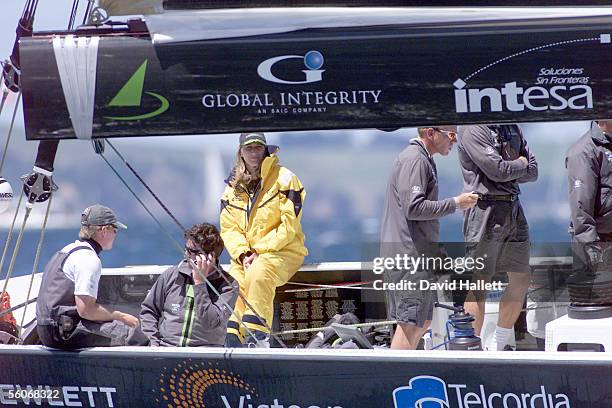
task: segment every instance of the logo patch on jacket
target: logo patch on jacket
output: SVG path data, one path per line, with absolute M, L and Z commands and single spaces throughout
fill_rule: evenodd
M 174 314 L 179 314 L 181 310 L 181 305 L 176 303 L 172 303 L 170 306 L 170 311 Z
M 583 181 L 580 179 L 576 179 L 573 184 L 574 189 L 575 188 L 579 188 L 583 185 Z
M 421 186 L 415 185 L 416 186 L 412 186 L 412 192 L 413 194 L 417 194 L 421 192 L 422 191 Z
M 606 154 L 608 162 L 612 162 L 612 152 L 606 152 Z

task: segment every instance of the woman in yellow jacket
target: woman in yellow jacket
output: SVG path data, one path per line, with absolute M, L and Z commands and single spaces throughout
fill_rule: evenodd
M 272 327 L 273 304 L 276 288 L 285 284 L 292 277 L 302 264 L 307 251 L 301 226 L 302 204 L 306 194 L 298 177 L 286 168 L 278 165 L 277 146 L 267 145 L 264 133 L 242 133 L 239 139 L 240 144 L 233 170 L 222 198 L 220 221 L 222 238 L 232 259 L 230 273 L 239 283 L 241 292 L 250 307 L 239 297 L 235 310 L 237 316 L 232 315 L 228 324 L 226 346 L 231 347 L 241 346 L 246 332 L 243 323 L 255 335 L 256 339 L 247 339 L 248 343 L 269 338 L 268 327 Z

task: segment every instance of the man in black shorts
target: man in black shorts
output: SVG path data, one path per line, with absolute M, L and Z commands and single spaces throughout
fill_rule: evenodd
M 452 213 L 457 209 L 468 209 L 476 204 L 478 196 L 470 193 L 463 193 L 456 197 L 438 200 L 438 183 L 436 166 L 433 158 L 434 154 L 448 155 L 456 141 L 456 126 L 418 127 L 419 137 L 411 140 L 409 145 L 403 150 L 394 162 L 387 188 L 384 211 L 381 226 L 381 243 L 380 254 L 382 258 L 394 258 L 398 255 L 417 258 L 423 256 L 439 256 L 439 218 Z M 398 270 L 385 270 L 384 279 L 386 283 L 412 282 L 416 287 L 399 290 L 387 290 L 386 295 L 389 318 L 397 320 L 398 324 L 390 346 L 394 349 L 416 349 L 418 342 L 429 326 L 431 322 L 436 294 L 436 290 L 419 290 L 419 282 L 423 280 L 431 280 L 433 276 L 432 271 L 423 268 L 407 269 L 398 268 Z
M 466 257 L 483 258 L 485 267 L 481 270 L 473 270 L 473 282 L 489 282 L 496 272 L 507 272 L 508 284 L 499 305 L 499 316 L 491 347 L 494 350 L 503 350 L 513 333 L 513 326 L 521 311 L 530 282 L 529 251 L 529 228 L 519 200 L 520 189 L 518 184 L 537 180 L 538 168 L 534 155 L 530 153 L 520 128 L 516 125 L 475 125 L 460 127 L 458 138 L 458 150 L 464 181 L 464 190 L 479 193 L 478 205 L 464 213 L 464 235 L 466 243 Z M 476 317 L 475 326 L 476 334 L 480 335 L 484 319 L 486 291 L 469 291 L 465 303 L 465 310 Z

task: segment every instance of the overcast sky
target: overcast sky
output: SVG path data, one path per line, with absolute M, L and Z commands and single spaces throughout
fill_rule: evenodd
M 72 5 L 72 0 L 39 0 L 34 26 L 35 30 L 62 29 L 66 29 Z M 26 2 L 25 0 L 2 0 L 2 13 L 0 13 L 0 59 L 5 60 L 12 50 L 17 24 Z M 86 4 L 87 0 L 81 0 L 82 5 Z M 82 12 L 80 16 L 82 19 Z

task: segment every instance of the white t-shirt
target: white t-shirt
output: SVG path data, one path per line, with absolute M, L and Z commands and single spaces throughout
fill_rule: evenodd
M 89 243 L 81 241 L 75 241 L 62 249 L 62 252 L 68 252 L 74 248 L 80 246 L 86 246 L 92 249 L 79 249 L 68 256 L 64 263 L 63 271 L 67 278 L 74 282 L 75 289 L 74 292 L 75 295 L 86 295 L 97 299 L 98 286 L 101 274 L 101 261 L 95 251 Z

